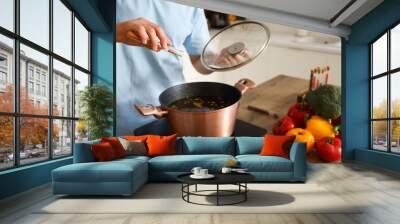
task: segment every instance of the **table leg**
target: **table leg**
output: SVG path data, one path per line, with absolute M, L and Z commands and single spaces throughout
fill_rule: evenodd
M 219 206 L 219 184 L 217 184 L 217 206 Z
M 247 201 L 247 191 L 248 193 L 247 185 L 247 181 L 245 184 L 245 201 Z
M 197 184 L 195 184 L 195 192 L 197 192 L 198 191 Z

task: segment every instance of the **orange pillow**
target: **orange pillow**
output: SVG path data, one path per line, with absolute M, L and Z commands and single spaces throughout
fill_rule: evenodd
M 103 137 L 101 140 L 101 142 L 106 142 L 110 143 L 110 144 L 114 150 L 115 154 L 117 157 L 118 158 L 125 157 L 126 155 L 126 151 L 123 146 L 120 142 L 118 138 L 116 137 Z
M 260 155 L 265 156 L 280 156 L 285 158 L 289 158 L 289 155 L 290 149 L 292 145 L 295 140 L 296 136 L 285 136 L 269 135 L 265 135 L 264 138 L 264 144 L 262 149 Z
M 148 149 L 148 156 L 155 157 L 155 156 L 168 155 L 175 155 L 176 153 L 175 142 L 177 137 L 175 133 L 174 135 L 166 136 L 149 135 L 146 141 Z
M 96 159 L 96 160 L 101 162 L 104 161 L 109 161 L 117 158 L 117 157 L 113 148 L 111 144 L 107 142 L 103 142 L 103 143 L 96 144 L 92 144 L 91 147 L 91 149 Z
M 134 141 L 138 140 L 142 141 L 146 141 L 146 140 L 148 136 L 149 135 L 135 136 L 131 135 L 133 136 L 123 136 L 123 138 L 130 141 Z

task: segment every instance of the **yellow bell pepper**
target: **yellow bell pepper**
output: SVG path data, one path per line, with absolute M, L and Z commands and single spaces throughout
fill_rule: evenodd
M 325 119 L 319 116 L 314 115 L 307 121 L 306 126 L 306 130 L 310 131 L 313 135 L 316 141 L 317 140 L 318 140 L 325 137 L 335 137 L 335 134 L 333 126 Z

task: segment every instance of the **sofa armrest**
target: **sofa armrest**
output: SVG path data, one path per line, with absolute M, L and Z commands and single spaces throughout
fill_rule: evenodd
M 294 169 L 293 173 L 294 173 L 293 177 L 295 181 L 304 181 L 306 180 L 307 160 L 307 154 L 306 145 L 305 143 L 295 142 L 292 146 L 290 152 L 290 159 L 293 163 Z
M 101 141 L 96 140 L 94 141 L 92 141 L 80 143 L 76 143 L 74 144 L 73 163 L 78 163 L 95 162 L 96 160 L 91 150 L 91 145 L 99 143 Z

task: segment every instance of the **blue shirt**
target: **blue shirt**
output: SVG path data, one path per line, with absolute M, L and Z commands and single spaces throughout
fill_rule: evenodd
M 167 88 L 184 82 L 182 63 L 182 58 L 176 56 L 164 51 L 154 52 L 142 47 L 129 46 L 124 44 L 118 43 L 116 48 L 117 98 L 117 135 L 131 134 L 136 128 L 141 126 L 154 120 L 154 117 L 145 117 L 139 114 L 133 107 L 134 104 L 150 104 L 159 105 L 158 95 Z M 189 55 L 200 55 L 204 46 L 209 39 L 209 35 L 207 23 L 203 10 L 163 0 L 117 0 L 117 11 L 116 13 L 117 23 L 142 17 L 161 26 L 171 40 L 174 47 L 182 50 L 186 49 Z

